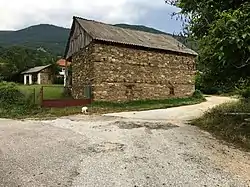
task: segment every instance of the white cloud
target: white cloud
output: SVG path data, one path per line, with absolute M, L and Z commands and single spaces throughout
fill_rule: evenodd
M 144 16 L 150 10 L 164 7 L 169 8 L 164 2 L 164 0 L 153 0 L 155 1 L 147 0 L 41 0 L 0 0 L 0 30 L 13 29 L 19 29 L 30 25 L 43 23 L 47 23 L 54 24 L 66 27 L 70 27 L 72 20 L 73 15 L 84 17 L 90 19 L 97 19 L 104 22 L 113 23 L 125 22 L 130 23 L 135 23 Z

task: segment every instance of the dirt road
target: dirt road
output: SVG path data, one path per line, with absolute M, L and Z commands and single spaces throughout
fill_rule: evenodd
M 205 98 L 208 101 L 195 105 L 191 105 L 178 107 L 174 108 L 163 109 L 153 110 L 143 111 L 135 112 L 137 111 L 130 112 L 126 112 L 107 114 L 103 116 L 111 116 L 127 118 L 139 119 L 150 120 L 163 120 L 167 121 L 172 120 L 183 122 L 182 123 L 188 120 L 193 119 L 199 116 L 200 116 L 206 111 L 215 106 L 226 102 L 234 101 L 237 100 L 232 98 L 226 97 L 210 96 Z
M 190 112 L 190 107 L 179 107 L 171 110 L 171 114 L 162 112 L 164 118 L 152 119 L 157 113 L 156 111 L 148 112 L 144 120 L 141 113 L 130 113 L 134 116 L 122 116 L 127 118 L 123 118 L 107 116 L 75 116 L 47 121 L 32 121 L 28 120 L 20 121 L 0 119 L 0 186 L 8 187 L 23 186 L 55 186 L 114 187 L 133 187 L 186 186 L 194 187 L 207 186 L 233 186 L 238 187 L 250 185 L 250 154 L 233 148 L 217 140 L 207 133 L 202 131 L 195 127 L 185 125 L 183 117 Z M 204 105 L 204 109 L 214 104 L 221 102 L 223 98 L 220 99 L 216 97 Z M 201 105 L 191 107 L 195 112 L 197 108 L 203 110 Z M 179 119 L 175 112 L 181 114 Z

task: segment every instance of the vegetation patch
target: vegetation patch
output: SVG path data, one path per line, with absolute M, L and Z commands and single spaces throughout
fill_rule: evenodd
M 206 100 L 203 96 L 199 98 L 192 96 L 193 97 L 179 98 L 172 98 L 156 100 L 141 100 L 125 102 L 111 102 L 97 101 L 93 103 L 90 107 L 91 112 L 96 113 L 118 112 L 129 111 L 139 111 L 157 109 L 161 109 L 174 107 L 197 104 L 202 102 Z
M 20 104 L 16 103 L 11 104 L 4 108 L 0 105 L 0 117 L 5 118 L 49 118 L 53 117 L 66 116 L 76 114 L 81 114 L 81 107 L 54 108 L 41 108 L 39 104 L 32 102 L 34 98 L 27 96 L 31 93 L 37 93 L 40 88 L 39 86 L 31 86 L 30 89 L 26 89 L 26 86 L 20 86 L 12 85 L 25 97 Z M 89 114 L 100 114 L 112 112 L 133 111 L 138 111 L 156 109 L 160 109 L 180 106 L 187 105 L 197 104 L 205 101 L 205 99 L 198 90 L 193 96 L 184 98 L 172 98 L 157 100 L 141 100 L 125 102 L 112 102 L 96 101 L 89 105 Z M 50 99 L 54 97 L 61 96 L 61 88 L 59 87 L 55 90 L 47 90 L 47 94 Z
M 63 85 L 18 85 L 18 87 L 23 94 L 27 96 L 32 95 L 33 95 L 34 98 L 35 96 L 36 104 L 40 104 L 41 89 L 42 87 L 43 86 L 43 98 L 46 99 L 59 99 L 64 98 L 64 87 Z
M 225 140 L 229 142 L 244 148 L 250 149 L 250 121 L 247 120 L 250 119 L 249 111 L 250 111 L 250 99 L 243 99 L 238 101 L 237 101 L 220 105 L 220 106 L 214 108 L 207 112 L 202 117 L 192 121 L 191 124 L 195 125 L 201 128 L 210 132 L 216 136 Z

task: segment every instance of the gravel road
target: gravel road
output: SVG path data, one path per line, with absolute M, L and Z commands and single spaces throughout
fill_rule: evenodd
M 67 186 L 100 187 L 158 187 L 162 186 L 191 187 L 211 186 L 236 187 L 250 186 L 250 154 L 243 152 L 215 139 L 211 135 L 192 126 L 186 125 L 183 116 L 190 111 L 189 107 L 172 108 L 170 113 L 165 111 L 165 115 L 154 119 L 157 111 L 151 111 L 144 117 L 145 112 L 130 113 L 132 117 L 128 115 L 113 118 L 111 113 L 106 116 L 86 116 L 80 115 L 45 121 L 37 121 L 27 120 L 19 121 L 4 119 L 0 120 L 0 186 L 6 187 L 25 186 Z M 224 98 L 212 97 L 204 106 L 204 110 L 213 104 L 228 100 Z M 191 106 L 193 110 L 192 117 L 195 112 L 200 116 L 201 105 Z M 182 115 L 174 115 L 174 111 Z M 158 113 L 164 114 L 163 110 Z

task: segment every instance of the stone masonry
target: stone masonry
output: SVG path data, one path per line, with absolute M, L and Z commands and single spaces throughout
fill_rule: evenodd
M 84 96 L 84 85 L 88 84 L 92 85 L 92 92 L 94 100 L 117 101 L 121 101 L 145 99 L 161 99 L 173 97 L 185 97 L 191 95 L 195 89 L 194 83 L 195 71 L 195 57 L 190 55 L 169 53 L 166 51 L 162 52 L 139 49 L 110 45 L 93 43 L 85 49 L 79 52 L 73 56 L 72 70 L 73 72 L 72 78 L 73 96 L 77 98 Z
M 53 80 L 52 82 L 52 73 L 51 68 L 46 68 L 48 69 L 45 69 L 40 72 L 41 76 L 41 84 L 52 84 Z

